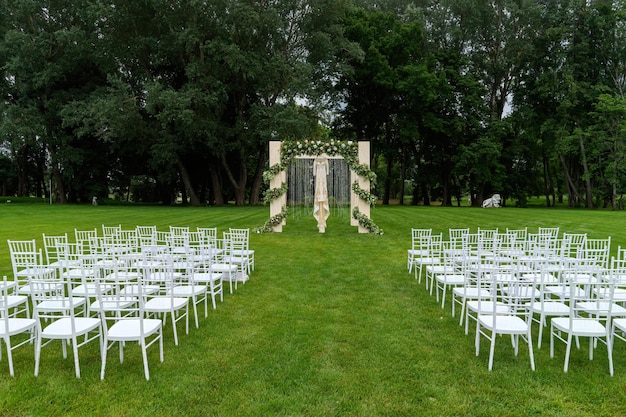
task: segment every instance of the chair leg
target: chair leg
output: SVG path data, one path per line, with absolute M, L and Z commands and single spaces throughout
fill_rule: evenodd
M 105 347 L 101 353 L 101 380 L 103 380 L 104 379 L 106 366 L 107 354 L 108 349 L 106 345 Z M 106 342 L 106 338 L 104 343 L 109 343 L 107 342 Z
M 495 331 L 492 331 L 491 335 L 491 339 L 490 352 L 488 370 L 491 371 L 492 369 L 493 364 L 493 360 L 495 349 L 496 335 Z
M 199 324 L 197 311 L 197 307 L 195 298 L 192 298 L 193 307 L 194 313 L 195 324 L 196 328 L 199 328 Z
M 42 342 L 40 337 L 37 337 L 35 341 L 35 363 L 34 376 L 36 377 L 38 376 L 40 360 Z
M 149 380 L 149 371 L 147 354 L 147 350 L 145 342 L 145 339 L 142 339 L 140 343 L 141 345 L 142 355 L 144 366 L 144 371 L 146 380 Z
M 8 335 L 4 338 L 4 342 L 7 350 L 7 358 L 9 366 L 10 374 L 11 377 L 15 376 L 14 375 L 14 370 L 12 357 L 11 346 L 10 338 Z M 1 343 L 0 345 L 0 353 L 1 351 Z
M 475 335 L 475 352 L 476 356 L 479 356 L 480 344 L 480 326 L 477 322 L 477 325 Z
M 613 376 L 614 374 L 613 364 L 612 351 L 613 348 L 612 339 L 611 335 L 607 334 L 606 338 L 607 344 L 607 352 L 608 356 L 609 366 L 610 375 Z
M 569 332 L 568 337 L 566 351 L 566 353 L 564 365 L 564 372 L 567 372 L 568 370 L 569 359 L 571 350 L 572 338 L 572 334 L 570 333 Z
M 175 345 L 178 345 L 178 341 L 176 323 L 175 312 L 173 311 L 172 310 L 171 315 L 173 331 L 174 335 Z
M 538 349 L 542 348 L 541 347 L 542 341 L 542 336 L 544 325 L 545 320 L 545 316 L 542 314 L 541 316 L 540 314 L 539 324 L 538 343 Z
M 73 338 L 72 339 L 72 343 L 74 358 L 75 369 L 75 373 L 77 378 L 80 378 L 80 368 L 78 352 L 78 347 L 77 338 L 75 337 Z
M 532 370 L 535 371 L 535 366 L 533 349 L 532 344 L 531 329 L 529 326 L 527 336 L 526 334 L 528 344 L 530 361 Z

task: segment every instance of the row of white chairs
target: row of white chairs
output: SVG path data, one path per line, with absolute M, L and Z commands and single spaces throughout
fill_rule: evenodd
M 101 379 L 105 372 L 107 352 L 114 345 L 118 345 L 122 362 L 124 342 L 138 341 L 142 350 L 145 378 L 150 379 L 146 349 L 157 341 L 160 347 L 160 360 L 163 361 L 162 325 L 169 319 L 172 324 L 175 344 L 179 344 L 176 323 L 184 319 L 186 332 L 189 328 L 189 305 L 194 309 L 195 326 L 199 327 L 197 305 L 204 302 L 204 314 L 208 316 L 208 297 L 215 310 L 217 296 L 223 301 L 223 282 L 229 282 L 231 294 L 239 282 L 245 282 L 254 267 L 254 251 L 249 248 L 249 229 L 231 229 L 218 240 L 215 228 L 194 231 L 184 228 L 171 228 L 167 233 L 159 233 L 155 227 L 137 227 L 134 232 L 115 227 L 102 226 L 102 236 L 95 230 L 83 231 L 75 230 L 75 241 L 71 243 L 66 235 L 44 237 L 45 259 L 35 240 L 8 242 L 14 274 L 14 280 L 3 279 L 0 285 L 0 334 L 7 349 L 10 374 L 14 375 L 11 351 L 29 342 L 35 343 L 35 376 L 39 373 L 41 348 L 54 340 L 62 340 L 63 358 L 67 357 L 67 343 L 73 348 L 76 376 L 81 377 L 77 350 L 80 346 L 98 339 L 102 358 Z M 11 336 L 26 333 L 18 343 L 11 345 Z
M 562 340 L 566 345 L 564 372 L 568 370 L 572 340 L 579 346 L 579 337 L 590 337 L 590 360 L 598 339 L 607 345 L 610 373 L 613 374 L 612 343 L 614 339 L 626 340 L 626 310 L 623 305 L 626 301 L 626 260 L 623 249 L 618 248 L 618 255 L 609 261 L 610 239 L 589 239 L 584 235 L 563 233 L 559 238 L 558 229 L 553 228 L 551 238 L 538 238 L 528 234 L 521 238 L 514 232 L 471 233 L 465 229 L 455 242 L 455 229 L 449 232 L 451 240 L 443 241 L 440 234 L 435 236 L 431 231 L 421 231 L 420 242 L 429 242 L 428 246 L 411 247 L 416 277 L 420 281 L 423 267 L 427 290 L 432 295 L 434 291 L 438 302 L 441 294 L 441 305 L 444 309 L 447 290 L 451 289 L 452 309 L 453 317 L 457 307 L 461 309 L 460 320 L 467 334 L 470 320 L 476 321 L 476 356 L 479 352 L 481 335 L 490 341 L 489 369 L 492 370 L 496 334 L 510 334 L 516 356 L 520 336 L 527 341 L 532 370 L 535 368 L 531 333 L 532 323 L 539 323 L 538 347 L 540 348 L 543 330 L 550 319 L 550 354 L 554 357 L 554 340 Z M 540 231 L 534 236 L 545 236 L 548 232 Z

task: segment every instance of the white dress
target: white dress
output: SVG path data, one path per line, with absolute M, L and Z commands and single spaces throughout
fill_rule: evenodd
M 327 178 L 329 171 L 328 162 L 326 158 L 316 158 L 314 163 L 315 183 L 315 192 L 313 216 L 317 220 L 320 233 L 325 232 L 326 222 L 329 215 L 329 208 L 327 184 Z

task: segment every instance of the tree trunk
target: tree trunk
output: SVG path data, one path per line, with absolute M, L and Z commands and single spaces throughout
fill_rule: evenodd
M 402 151 L 401 176 L 399 204 L 400 205 L 404 205 L 405 186 L 406 178 L 406 161 L 407 157 L 406 156 L 406 152 Z
M 543 166 L 543 178 L 544 186 L 546 201 L 546 205 L 547 207 L 551 207 L 550 191 L 549 185 L 548 174 L 548 162 L 544 152 L 542 152 Z
M 249 204 L 256 205 L 260 204 L 260 191 L 263 180 L 263 173 L 268 156 L 268 144 L 264 143 L 259 146 L 259 155 L 254 177 L 252 182 L 249 200 Z
M 389 205 L 391 190 L 391 186 L 392 164 L 392 160 L 388 155 L 386 158 L 386 176 L 384 184 L 384 191 L 382 203 L 384 205 Z
M 64 204 L 67 202 L 66 195 L 65 185 L 60 171 L 56 159 L 56 150 L 49 146 L 49 150 L 51 159 L 51 169 L 53 180 L 56 186 L 56 193 L 53 189 L 49 191 L 55 195 L 55 201 L 59 203 Z
M 180 172 L 181 178 L 183 182 L 188 195 L 190 201 L 190 205 L 195 206 L 200 206 L 200 201 L 197 196 L 194 189 L 188 172 L 184 164 L 180 158 L 176 155 L 176 161 Z
M 567 164 L 563 155 L 559 153 L 559 157 L 563 168 L 564 175 L 568 189 L 568 201 L 569 199 L 568 205 L 571 207 L 575 199 L 580 199 L 580 197 L 577 188 L 573 182 L 568 169 Z
M 233 187 L 235 200 L 235 204 L 238 206 L 243 206 L 245 202 L 245 188 L 247 181 L 247 171 L 244 159 L 240 156 L 239 161 L 238 179 L 235 178 L 229 166 L 227 161 L 225 152 L 222 152 L 221 158 L 222 166 L 226 173 L 229 180 Z
M 427 184 L 422 182 L 423 205 L 426 206 L 430 206 L 431 201 L 430 200 Z
M 222 190 L 222 184 L 219 175 L 219 165 L 215 162 L 210 170 L 210 177 L 214 200 L 213 203 L 218 206 L 221 206 L 225 204 L 225 201 Z
M 579 135 L 579 142 L 580 146 L 582 163 L 583 167 L 585 188 L 586 194 L 586 208 L 593 208 L 594 204 L 593 203 L 593 198 L 591 180 L 587 160 L 585 147 L 584 143 L 584 139 L 582 135 Z

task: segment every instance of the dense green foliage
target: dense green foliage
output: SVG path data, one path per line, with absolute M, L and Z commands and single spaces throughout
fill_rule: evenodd
M 33 377 L 33 346 L 23 346 L 14 352 L 16 378 L 9 377 L 5 354 L 0 362 L 0 414 L 14 416 L 42 415 L 223 416 L 287 415 L 292 416 L 475 416 L 615 416 L 624 414 L 626 374 L 626 343 L 615 344 L 615 377 L 609 377 L 605 348 L 599 343 L 593 362 L 588 359 L 588 343 L 581 343 L 581 350 L 573 349 L 569 372 L 563 373 L 564 346 L 557 344 L 554 358 L 550 358 L 548 344 L 535 351 L 537 371 L 531 372 L 525 348 L 515 357 L 506 337 L 498 341 L 493 372 L 487 370 L 488 351 L 483 344 L 479 358 L 474 355 L 474 342 L 451 316 L 449 302 L 444 310 L 406 270 L 406 251 L 410 244 L 410 227 L 433 227 L 436 232 L 446 232 L 449 227 L 515 228 L 560 226 L 562 231 L 588 233 L 591 238 L 613 237 L 613 248 L 626 246 L 626 222 L 622 212 L 573 210 L 444 208 L 388 206 L 374 209 L 372 218 L 386 230 L 383 236 L 357 234 L 345 218 L 330 217 L 326 234 L 318 234 L 315 219 L 289 220 L 282 234 L 252 234 L 251 246 L 256 252 L 256 272 L 233 295 L 227 294 L 223 303 L 186 336 L 179 328 L 180 345 L 175 347 L 170 322 L 165 326 L 165 362 L 158 362 L 158 350 L 149 350 L 151 380 L 144 380 L 140 353 L 135 344 L 127 345 L 124 364 L 119 364 L 116 351 L 111 351 L 104 381 L 99 380 L 100 361 L 97 343 L 80 348 L 82 379 L 76 380 L 72 359 L 63 360 L 59 343 L 44 347 L 39 377 Z M 124 228 L 153 224 L 165 231 L 169 225 L 218 227 L 220 232 L 230 227 L 256 227 L 268 216 L 266 207 L 199 208 L 159 207 L 96 207 L 13 203 L 2 206 L 3 227 L 0 231 L 0 274 L 11 274 L 6 239 L 36 239 L 41 244 L 41 233 L 55 234 L 121 223 Z
M 179 197 L 188 204 L 260 203 L 269 141 L 333 138 L 372 141 L 372 166 L 380 178 L 375 192 L 384 204 L 410 196 L 412 203 L 453 205 L 468 197 L 474 206 L 493 193 L 500 193 L 506 201 L 524 207 L 531 196 L 544 196 L 548 207 L 567 200 L 571 206 L 623 208 L 625 162 L 626 4 L 623 0 L 498 0 L 394 0 L 375 2 L 367 0 L 177 1 L 168 0 L 126 1 L 49 0 L 45 2 L 0 0 L 0 195 L 53 195 L 58 202 L 89 202 L 92 196 L 169 204 Z

